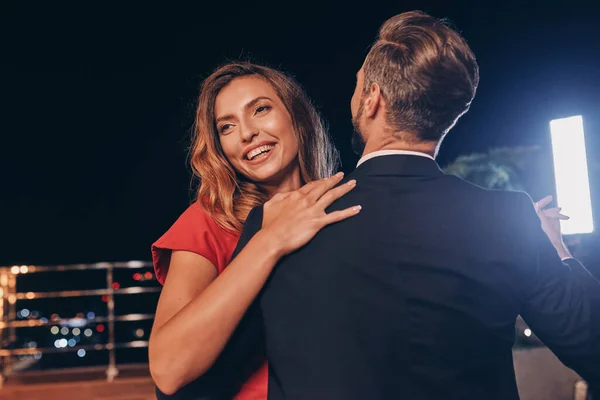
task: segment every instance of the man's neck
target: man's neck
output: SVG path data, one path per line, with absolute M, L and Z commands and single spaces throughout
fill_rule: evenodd
M 364 150 L 362 154 L 362 158 L 367 155 L 376 151 L 387 150 L 398 150 L 414 152 L 427 154 L 431 156 L 431 157 L 435 157 L 437 144 L 432 142 L 409 143 L 402 141 L 391 141 L 386 143 L 378 142 L 380 143 L 371 143 L 367 142 Z

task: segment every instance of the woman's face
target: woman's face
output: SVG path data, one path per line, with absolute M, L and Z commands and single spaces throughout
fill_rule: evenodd
M 298 141 L 293 128 L 291 116 L 271 85 L 263 79 L 255 76 L 249 76 L 235 79 L 222 89 L 216 97 L 215 110 L 216 126 L 223 151 L 235 170 L 250 180 L 263 186 L 270 191 L 292 190 L 299 186 L 299 171 L 297 159 L 298 149 Z

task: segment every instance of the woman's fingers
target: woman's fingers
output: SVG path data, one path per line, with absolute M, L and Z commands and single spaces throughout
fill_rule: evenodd
M 544 215 L 549 218 L 564 220 L 567 220 L 571 218 L 567 216 L 561 213 L 560 214 L 561 208 L 550 208 L 552 209 L 547 209 L 543 210 Z
M 342 172 L 340 172 L 328 178 L 325 178 L 315 182 L 314 181 L 315 185 L 311 186 L 308 191 L 304 192 L 304 193 L 311 201 L 315 202 L 319 200 L 321 196 L 334 187 L 343 179 L 344 175 Z
M 548 195 L 537 202 L 535 204 L 535 208 L 536 212 L 540 212 L 539 211 L 544 209 L 546 206 L 550 204 L 553 198 L 553 196 L 552 195 Z
M 320 198 L 317 203 L 318 208 L 324 210 L 336 200 L 340 198 L 352 190 L 356 187 L 356 180 L 351 180 L 347 182 L 334 188 L 329 190 L 324 194 Z
M 342 179 L 344 175 L 343 172 L 340 172 L 327 178 L 323 178 L 315 181 L 310 182 L 301 187 L 298 192 L 304 195 L 307 195 L 311 193 L 318 187 L 331 184 L 331 182 L 337 182 L 332 185 L 334 185 Z
M 361 211 L 362 207 L 359 205 L 350 207 L 343 210 L 335 211 L 324 215 L 321 220 L 324 226 L 341 221 L 356 215 Z
M 274 203 L 285 200 L 290 194 L 292 192 L 287 192 L 283 193 L 278 193 L 273 196 L 268 202 Z

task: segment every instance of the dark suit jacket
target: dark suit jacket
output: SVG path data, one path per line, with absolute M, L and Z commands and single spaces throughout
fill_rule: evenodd
M 269 400 L 368 399 L 518 399 L 512 359 L 515 319 L 520 314 L 535 333 L 567 365 L 592 382 L 600 378 L 600 285 L 577 260 L 561 261 L 543 231 L 528 194 L 486 190 L 442 172 L 434 161 L 420 156 L 394 155 L 370 158 L 347 177 L 357 179 L 357 187 L 330 207 L 329 212 L 360 204 L 363 208 L 359 215 L 323 229 L 309 244 L 279 262 L 259 299 L 264 325 L 270 373 Z M 236 254 L 262 225 L 262 208 L 250 214 Z

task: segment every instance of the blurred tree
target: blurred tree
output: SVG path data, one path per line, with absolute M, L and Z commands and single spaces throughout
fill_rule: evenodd
M 532 165 L 539 161 L 539 151 L 538 147 L 516 147 L 514 148 L 495 148 L 491 149 L 486 153 L 475 153 L 467 155 L 462 155 L 444 168 L 445 173 L 453 174 L 479 186 L 490 189 L 496 189 L 518 191 L 524 190 L 527 191 L 527 185 L 526 172 L 533 170 Z

